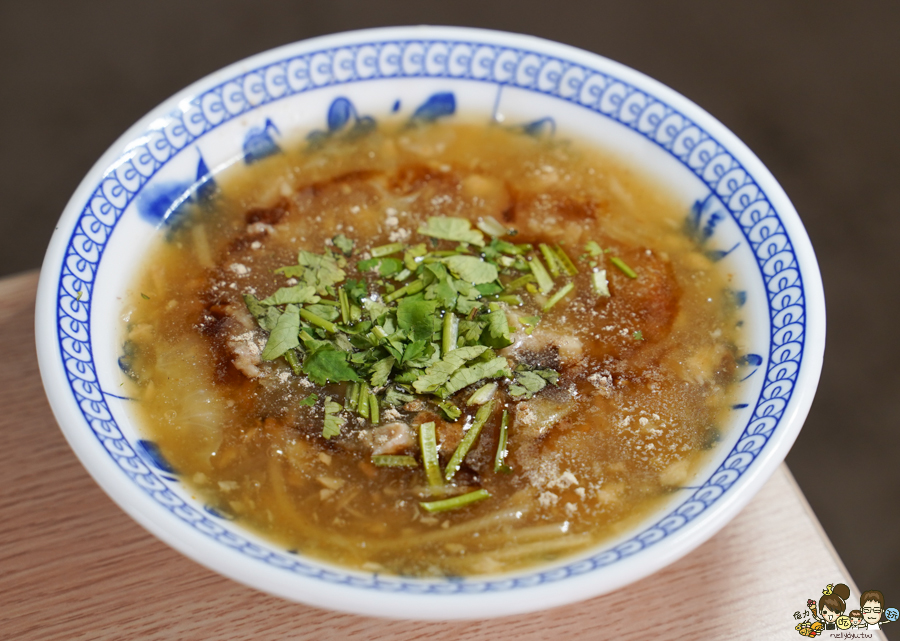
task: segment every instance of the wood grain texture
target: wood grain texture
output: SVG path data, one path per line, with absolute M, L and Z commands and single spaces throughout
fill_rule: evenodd
M 118 509 L 85 472 L 66 443 L 51 414 L 40 382 L 33 340 L 33 300 L 38 276 L 31 273 L 0 281 L 0 355 L 0 402 L 5 410 L 0 418 L 0 638 L 48 641 L 61 640 L 140 639 L 144 641 L 179 639 L 253 640 L 278 639 L 395 639 L 402 641 L 433 638 L 538 640 L 543 639 L 799 639 L 792 614 L 804 608 L 807 598 L 818 598 L 824 584 L 843 581 L 859 594 L 784 465 L 752 502 L 722 531 L 690 555 L 657 574 L 614 593 L 577 604 L 528 615 L 486 621 L 434 623 L 383 620 L 334 613 L 284 601 L 250 589 L 210 572 L 159 542 Z

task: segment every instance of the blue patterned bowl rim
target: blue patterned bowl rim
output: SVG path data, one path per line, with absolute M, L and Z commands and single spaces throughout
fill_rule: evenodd
M 613 61 L 567 46 L 527 36 L 465 28 L 403 27 L 351 32 L 296 43 L 249 58 L 201 80 L 162 104 L 123 135 L 96 164 L 70 200 L 47 252 L 39 286 L 36 332 L 41 373 L 54 413 L 73 449 L 104 490 L 135 519 L 175 548 L 215 570 L 265 591 L 320 606 L 365 614 L 412 618 L 478 618 L 540 609 L 608 592 L 645 576 L 686 554 L 715 533 L 753 496 L 786 455 L 808 413 L 821 368 L 825 332 L 822 284 L 813 251 L 797 214 L 781 187 L 756 157 L 732 133 L 693 103 L 656 81 Z M 458 580 L 419 580 L 352 572 L 285 553 L 184 500 L 173 488 L 179 484 L 149 454 L 124 436 L 100 386 L 92 351 L 93 293 L 98 268 L 122 214 L 141 189 L 178 152 L 221 125 L 274 101 L 316 89 L 382 79 L 411 77 L 461 79 L 536 92 L 580 106 L 628 127 L 700 177 L 726 208 L 752 249 L 768 298 L 769 349 L 764 358 L 765 382 L 737 441 L 722 463 L 690 495 L 649 525 L 615 545 L 547 567 L 505 576 Z

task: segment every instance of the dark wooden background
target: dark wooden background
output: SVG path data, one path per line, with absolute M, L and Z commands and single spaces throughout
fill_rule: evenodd
M 231 62 L 275 46 L 318 35 L 373 26 L 431 23 L 485 27 L 538 35 L 600 53 L 653 76 L 692 99 L 727 125 L 761 157 L 792 198 L 813 240 L 825 282 L 829 329 L 823 378 L 813 410 L 787 461 L 859 587 L 884 591 L 889 605 L 900 606 L 900 409 L 897 271 L 900 237 L 900 1 L 758 0 L 752 3 L 696 1 L 662 2 L 589 0 L 566 2 L 458 0 L 454 2 L 334 0 L 328 2 L 155 0 L 151 3 L 0 0 L 0 276 L 38 267 L 53 227 L 71 193 L 96 159 L 132 122 L 185 85 Z

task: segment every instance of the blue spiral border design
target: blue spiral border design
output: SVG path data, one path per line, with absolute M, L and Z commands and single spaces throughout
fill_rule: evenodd
M 788 406 L 799 371 L 806 333 L 806 302 L 799 265 L 790 240 L 776 211 L 749 172 L 711 135 L 669 105 L 637 87 L 588 66 L 521 48 L 458 40 L 401 39 L 327 48 L 277 61 L 236 76 L 194 97 L 186 109 L 169 112 L 164 126 L 144 132 L 143 143 L 131 146 L 114 162 L 90 196 L 69 239 L 58 283 L 57 312 L 59 346 L 70 388 L 88 425 L 120 469 L 162 507 L 212 540 L 272 566 L 331 583 L 384 591 L 420 594 L 473 594 L 531 587 L 606 567 L 668 537 L 708 509 L 741 477 L 764 448 Z M 90 307 L 94 281 L 105 247 L 121 215 L 148 180 L 182 149 L 220 125 L 268 103 L 311 90 L 369 80 L 418 77 L 476 81 L 528 90 L 577 104 L 632 129 L 666 151 L 707 184 L 739 226 L 756 257 L 769 300 L 770 346 L 763 387 L 746 428 L 721 466 L 685 502 L 633 538 L 592 557 L 565 566 L 510 579 L 427 582 L 392 577 L 362 576 L 315 567 L 288 555 L 272 552 L 235 534 L 179 498 L 148 467 L 122 435 L 105 400 L 94 368 L 90 335 Z

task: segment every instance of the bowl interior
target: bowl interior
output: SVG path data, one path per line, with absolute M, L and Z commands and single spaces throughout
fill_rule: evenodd
M 783 191 L 750 151 L 710 116 L 667 88 L 621 65 L 571 48 L 523 36 L 462 29 L 408 28 L 342 34 L 270 51 L 211 75 L 160 106 L 125 134 L 96 165 L 69 203 L 48 253 L 41 279 L 37 325 L 41 369 L 54 412 L 73 448 L 104 489 L 137 520 L 178 549 L 215 570 L 266 591 L 321 606 L 383 616 L 438 618 L 493 616 L 547 607 L 609 591 L 654 571 L 706 540 L 751 497 L 786 454 L 806 416 L 821 366 L 824 322 L 820 280 L 808 239 Z M 691 485 L 674 494 L 668 505 L 623 535 L 577 557 L 511 575 L 454 580 L 415 580 L 353 572 L 296 556 L 246 532 L 197 501 L 129 416 L 129 398 L 119 393 L 124 375 L 119 368 L 121 299 L 151 243 L 181 205 L 199 197 L 222 169 L 266 157 L 314 132 L 327 136 L 367 122 L 403 122 L 415 114 L 424 119 L 451 119 L 519 126 L 532 134 L 577 138 L 610 152 L 666 188 L 684 203 L 685 219 L 709 255 L 733 276 L 732 291 L 745 324 L 741 346 L 741 380 L 731 426 Z

